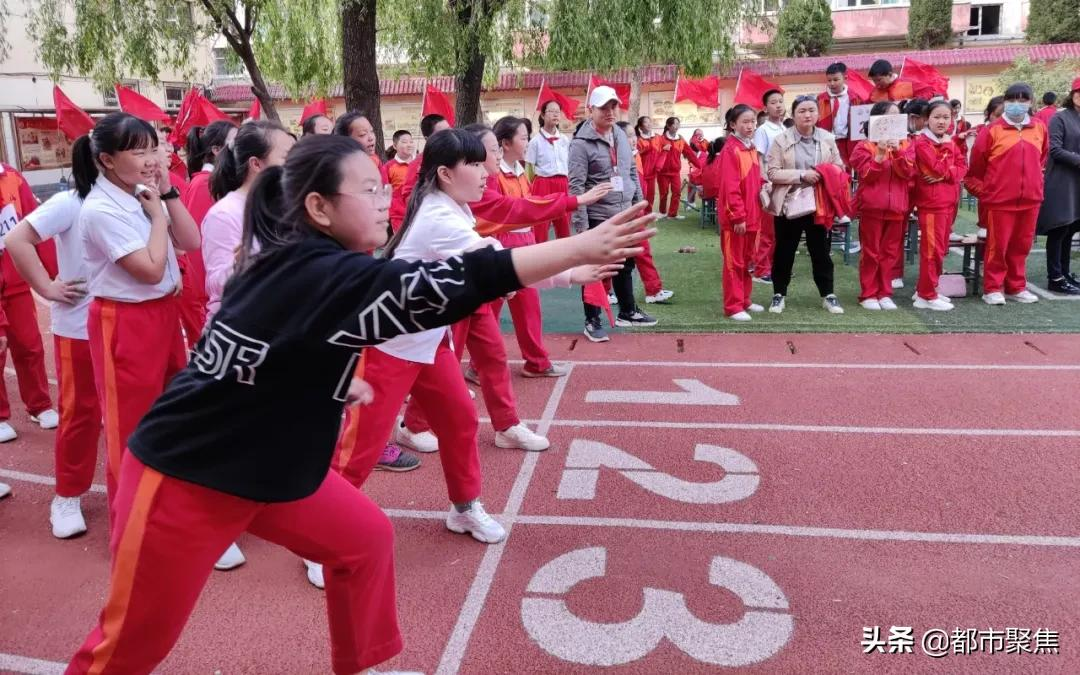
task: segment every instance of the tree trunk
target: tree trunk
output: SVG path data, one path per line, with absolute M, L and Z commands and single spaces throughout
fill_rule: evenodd
M 630 99 L 628 109 L 628 120 L 632 126 L 636 124 L 636 120 L 640 115 L 643 78 L 643 69 L 639 67 L 631 68 L 630 87 Z
M 376 0 L 343 0 L 341 17 L 343 82 L 345 103 L 348 110 L 357 110 L 364 114 L 372 125 L 376 135 L 376 152 L 381 159 L 385 159 L 385 143 L 381 113 L 381 97 L 376 55 Z
M 249 40 L 245 40 L 236 51 L 247 71 L 251 80 L 251 90 L 259 101 L 264 115 L 269 119 L 276 122 L 281 122 L 275 103 L 256 60 Z
M 456 78 L 456 92 L 455 115 L 457 126 L 462 127 L 469 124 L 482 121 L 480 117 L 480 98 L 483 81 L 483 76 L 486 59 L 474 41 L 469 48 L 468 59 L 465 69 Z

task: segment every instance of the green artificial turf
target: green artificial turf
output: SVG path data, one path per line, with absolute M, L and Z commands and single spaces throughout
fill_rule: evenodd
M 635 273 L 636 294 L 641 307 L 660 321 L 655 328 L 634 331 L 715 332 L 836 332 L 887 333 L 986 332 L 1080 332 L 1080 301 L 1044 299 L 1030 306 L 1011 302 L 1005 306 L 988 306 L 978 297 L 955 298 L 956 309 L 947 313 L 913 309 L 911 299 L 917 274 L 917 261 L 905 267 L 906 287 L 893 292 L 899 310 L 871 312 L 858 306 L 858 254 L 852 255 L 848 265 L 844 265 L 840 249 L 834 250 L 835 291 L 845 309 L 845 315 L 830 315 L 823 309 L 812 279 L 808 256 L 803 245 L 797 255 L 785 311 L 779 315 L 766 313 L 756 314 L 751 322 L 735 322 L 723 316 L 721 295 L 719 238 L 714 229 L 702 229 L 698 213 L 685 210 L 686 220 L 661 220 L 651 248 L 665 287 L 676 294 L 669 304 L 644 305 L 644 292 Z M 584 324 L 579 289 L 555 289 L 542 291 L 546 332 L 579 332 Z M 1039 237 L 1028 262 L 1028 280 L 1046 289 L 1044 239 Z M 955 230 L 962 233 L 974 232 L 977 220 L 972 210 L 961 208 Z M 771 285 L 754 284 L 753 301 L 768 307 L 772 292 Z M 946 272 L 960 270 L 961 255 L 951 254 L 945 258 Z M 503 330 L 511 330 L 508 311 L 503 312 Z M 677 253 L 679 247 L 696 246 L 697 253 Z

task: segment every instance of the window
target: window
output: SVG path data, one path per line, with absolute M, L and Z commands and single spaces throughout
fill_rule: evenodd
M 999 35 L 1000 31 L 1001 5 L 980 5 L 970 7 L 970 18 L 969 29 L 966 34 L 969 36 Z
M 182 84 L 164 84 L 166 103 L 166 108 L 179 108 L 187 91 L 187 87 Z
M 119 107 L 118 99 L 116 95 L 115 88 L 110 87 L 102 91 L 104 104 L 105 107 Z M 136 80 L 122 80 L 119 84 L 136 92 L 140 92 L 139 82 Z
M 525 20 L 526 26 L 530 29 L 542 30 L 546 28 L 549 22 L 549 18 L 545 4 L 537 0 L 528 0 L 525 4 Z
M 244 75 L 243 67 L 235 53 L 229 47 L 219 48 L 213 48 L 214 73 L 215 77 L 234 77 Z
M 908 0 L 834 0 L 834 8 L 838 9 L 874 6 L 893 5 L 906 4 Z

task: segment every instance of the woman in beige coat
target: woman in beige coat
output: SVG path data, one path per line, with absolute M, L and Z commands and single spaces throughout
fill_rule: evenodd
M 772 187 L 768 209 L 775 217 L 776 240 L 772 274 L 774 293 L 769 310 L 775 314 L 783 311 L 795 256 L 801 237 L 805 233 L 815 283 L 823 300 L 823 307 L 832 314 L 843 314 L 843 309 L 833 291 L 833 264 L 830 256 L 831 240 L 828 229 L 815 223 L 812 198 L 813 188 L 822 178 L 814 168 L 823 163 L 831 163 L 843 169 L 843 163 L 832 134 L 815 126 L 818 119 L 817 102 L 815 96 L 799 96 L 793 101 L 792 114 L 796 124 L 775 138 L 767 157 L 767 174 Z

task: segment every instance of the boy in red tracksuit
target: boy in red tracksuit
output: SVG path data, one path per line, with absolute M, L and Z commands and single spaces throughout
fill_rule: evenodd
M 748 311 L 761 312 L 764 308 L 751 302 L 752 280 L 749 264 L 753 254 L 756 234 L 760 227 L 762 209 L 760 195 L 763 184 L 759 155 L 752 139 L 756 124 L 756 112 L 747 105 L 740 104 L 730 109 L 726 115 L 729 135 L 718 159 L 713 164 L 719 163 L 720 187 L 717 201 L 723 259 L 722 287 L 725 315 L 737 321 L 749 321 L 751 317 Z
M 660 137 L 653 133 L 651 117 L 640 116 L 635 127 L 637 155 L 641 162 L 639 177 L 644 198 L 648 203 L 650 211 L 655 208 L 655 198 L 657 179 L 657 162 L 659 158 Z
M 902 243 L 907 215 L 910 211 L 910 183 L 915 174 L 915 157 L 913 144 L 907 139 L 879 144 L 866 140 L 854 145 L 850 155 L 850 164 L 857 174 L 859 183 L 856 195 L 856 210 L 859 214 L 859 226 L 862 249 L 859 264 L 860 286 L 859 305 L 868 310 L 895 310 L 896 306 L 892 299 L 892 278 L 897 259 L 902 257 Z M 896 114 L 897 107 L 890 102 L 874 105 L 878 115 Z
M 947 101 L 941 100 L 929 104 L 924 113 L 927 122 L 922 132 L 914 139 L 917 173 L 914 185 L 914 204 L 917 208 L 920 231 L 920 268 L 914 303 L 915 308 L 949 312 L 953 307 L 951 300 L 938 292 L 937 287 L 943 267 L 943 259 L 948 250 L 949 238 L 958 207 L 961 181 L 968 170 L 964 154 L 946 133 L 951 120 L 951 107 Z
M 845 166 L 850 166 L 850 155 L 854 144 L 850 140 L 850 112 L 852 107 L 863 103 L 859 97 L 850 94 L 846 82 L 847 67 L 843 62 L 836 62 L 827 67 L 826 72 L 827 89 L 817 96 L 818 102 L 819 118 L 816 126 L 834 134 L 837 146 Z
M 686 158 L 693 166 L 700 167 L 700 162 L 688 142 L 678 136 L 679 118 L 669 117 L 666 122 L 664 133 L 659 137 L 656 170 L 660 200 L 658 211 L 673 219 L 685 219 L 678 214 L 681 190 L 682 158 Z
M 1045 125 L 1030 116 L 1032 93 L 1029 85 L 1018 83 L 1009 87 L 1005 93 L 1004 114 L 980 133 L 972 150 L 970 170 L 965 184 L 986 208 L 987 226 L 983 301 L 993 305 L 1005 305 L 1006 298 L 1023 303 L 1035 303 L 1039 298 L 1026 289 L 1026 260 L 1034 239 L 1037 215 L 1044 196 L 1044 169 L 1049 149 L 1048 131 Z
M 408 131 L 400 130 L 393 135 L 394 156 L 381 166 L 380 171 L 383 183 L 392 186 L 392 198 L 389 213 L 390 225 L 395 232 L 400 225 L 405 215 L 406 202 L 400 195 L 406 181 L 410 165 L 414 158 L 415 152 L 409 152 L 410 148 L 416 149 L 411 135 Z

